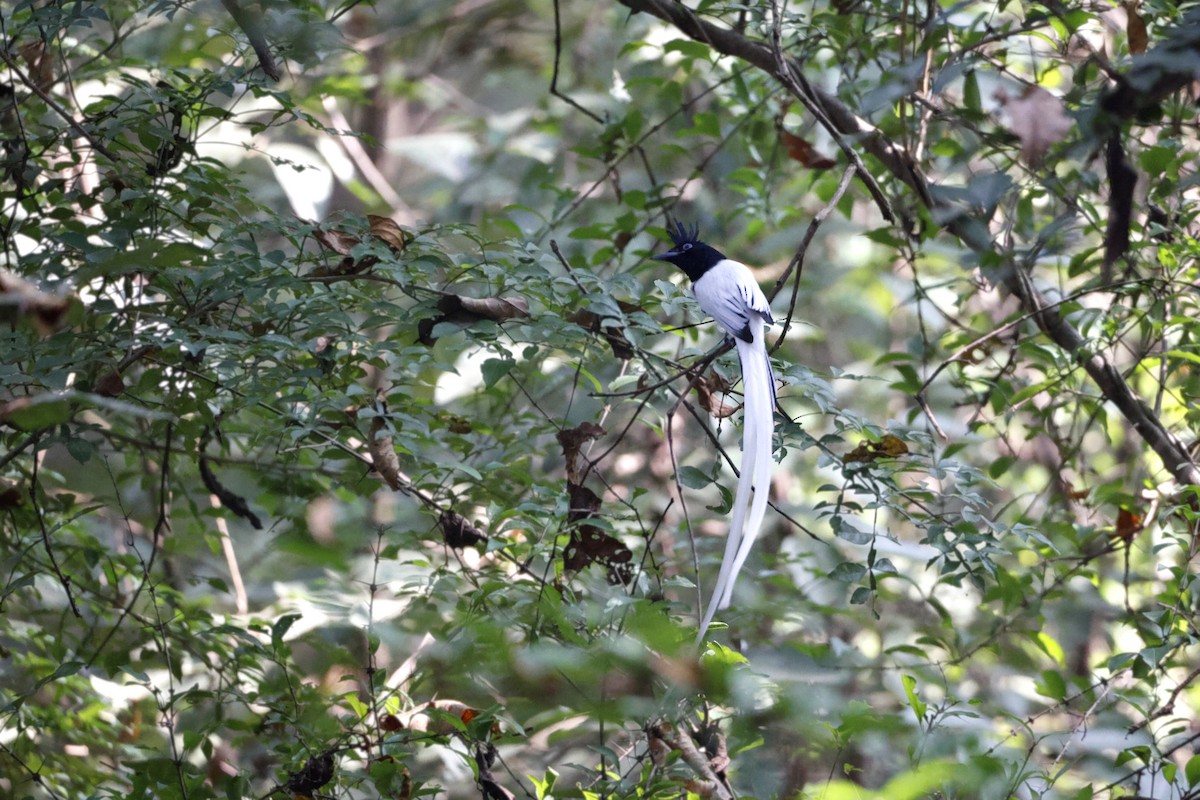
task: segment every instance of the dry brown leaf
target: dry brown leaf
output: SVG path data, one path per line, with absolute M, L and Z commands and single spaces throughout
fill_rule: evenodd
M 1066 112 L 1061 99 L 1041 87 L 1033 86 L 1025 89 L 1021 96 L 1015 99 L 1011 98 L 1001 89 L 996 94 L 996 99 L 1008 112 L 1010 130 L 1022 141 L 1021 156 L 1027 163 L 1038 164 L 1051 146 L 1063 140 L 1072 128 L 1073 122 Z
M 705 375 L 699 376 L 695 382 L 696 391 L 702 407 L 715 417 L 720 418 L 728 417 L 737 412 L 737 407 L 724 403 L 717 394 L 722 395 L 728 391 L 729 387 L 727 383 L 714 372 L 711 376 Z
M 570 321 L 591 332 L 604 336 L 616 357 L 622 360 L 628 360 L 633 358 L 635 354 L 634 347 L 625 336 L 622 327 L 609 317 L 602 317 L 586 309 L 580 309 L 570 316 Z M 634 309 L 640 309 L 634 305 Z
M 578 461 L 581 447 L 589 441 L 605 435 L 605 430 L 600 426 L 594 423 L 585 421 L 574 428 L 561 430 L 556 437 L 558 442 L 562 448 L 565 460 L 568 484 L 582 483 L 582 476 Z
M 382 415 L 378 414 L 372 418 L 369 430 L 367 447 L 372 459 L 373 466 L 390 488 L 394 490 L 400 490 L 404 484 L 400 471 L 398 456 L 395 451 L 392 438 L 387 432 L 387 425 Z M 377 406 L 377 410 L 384 411 L 386 407 L 380 402 Z
M 631 565 L 633 554 L 624 543 L 594 525 L 578 524 L 595 517 L 602 504 L 602 499 L 589 488 L 568 479 L 568 524 L 575 525 L 563 554 L 563 564 L 566 571 L 577 572 L 596 562 L 608 567 L 608 581 L 613 584 L 627 584 L 632 577 Z M 587 441 L 580 435 L 565 437 L 571 440 Z M 595 430 L 600 427 L 585 422 Z M 570 449 L 568 444 L 564 444 L 564 449 Z M 560 442 L 564 437 L 560 433 Z
M 454 549 L 460 549 L 486 542 L 488 537 L 464 517 L 453 510 L 447 509 L 440 513 L 438 521 L 446 545 Z
M 441 312 L 439 316 L 421 320 L 418 325 L 418 339 L 423 345 L 432 346 L 438 338 L 433 335 L 433 330 L 438 324 L 447 323 L 466 325 L 483 320 L 500 322 L 529 316 L 529 305 L 527 299 L 520 297 L 491 297 L 479 298 L 467 297 L 451 294 L 443 294 L 438 301 L 437 308 Z
M 101 396 L 113 398 L 117 397 L 124 393 L 126 387 L 121 375 L 117 370 L 113 369 L 108 371 L 97 379 L 93 387 L 94 393 Z
M 1132 54 L 1140 54 L 1146 52 L 1149 42 L 1146 24 L 1139 12 L 1140 0 L 1123 0 L 1122 4 L 1127 16 L 1127 37 L 1129 49 Z
M 349 255 L 353 247 L 360 243 L 359 238 L 349 234 L 334 230 L 317 229 L 313 232 L 313 236 L 324 248 L 340 255 Z
M 611 585 L 628 584 L 632 577 L 632 552 L 621 541 L 593 525 L 580 525 L 573 530 L 567 546 L 564 550 L 563 566 L 567 571 L 577 572 L 596 562 L 600 563 L 608 567 L 608 580 Z
M 301 769 L 290 775 L 285 785 L 286 789 L 296 795 L 311 796 L 319 789 L 331 781 L 333 777 L 335 763 L 332 751 L 326 751 L 308 759 Z
M 857 462 L 870 463 L 882 458 L 895 458 L 907 454 L 909 451 L 904 441 L 894 435 L 886 434 L 878 442 L 868 441 L 860 442 L 853 450 L 844 457 L 843 462 L 848 463 Z
M 529 308 L 528 301 L 521 297 L 513 297 L 509 298 L 493 297 L 478 298 L 449 295 L 445 297 L 454 297 L 456 301 L 450 301 L 449 305 L 453 306 L 457 304 L 459 309 L 478 318 L 499 322 L 517 318 L 524 318 L 529 316 Z
M 818 152 L 813 145 L 806 140 L 781 128 L 779 132 L 780 141 L 789 157 L 809 169 L 820 171 L 833 168 L 837 164 L 834 160 Z
M 1127 543 L 1131 542 L 1135 535 L 1144 529 L 1143 520 L 1141 516 L 1126 508 L 1121 508 L 1118 512 L 1117 519 L 1113 535 L 1113 539 L 1118 539 Z
M 395 221 L 387 217 L 368 214 L 367 218 L 370 232 L 386 244 L 397 254 L 404 250 L 411 238 Z
M 24 494 L 19 487 L 6 481 L 0 480 L 0 510 L 5 510 L 15 508 L 21 505 L 24 500 Z
M 20 53 L 27 66 L 30 78 L 35 86 L 45 92 L 52 88 L 55 81 L 51 48 L 47 47 L 44 41 L 39 40 L 25 45 L 20 48 Z

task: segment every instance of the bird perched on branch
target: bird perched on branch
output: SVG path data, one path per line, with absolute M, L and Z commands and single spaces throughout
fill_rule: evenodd
M 765 344 L 764 327 L 773 321 L 768 301 L 749 268 L 699 240 L 699 226 L 686 227 L 677 221 L 674 230 L 667 228 L 675 247 L 653 258 L 674 264 L 691 278 L 694 295 L 702 310 L 711 316 L 736 346 L 742 371 L 744 398 L 743 457 L 724 554 L 716 585 L 700 626 L 698 639 L 702 641 L 716 611 L 729 607 L 736 579 L 759 533 L 766 511 L 773 460 L 772 449 L 774 427 L 775 381 Z

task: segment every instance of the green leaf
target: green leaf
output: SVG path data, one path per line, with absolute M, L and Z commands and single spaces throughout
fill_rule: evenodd
M 964 78 L 963 89 L 963 103 L 966 109 L 977 115 L 981 115 L 983 110 L 981 95 L 975 70 L 967 70 Z
M 923 722 L 927 709 L 926 704 L 919 699 L 916 688 L 918 683 L 915 678 L 909 675 L 905 674 L 901 675 L 902 683 L 908 705 L 913 711 L 917 719 L 918 723 Z
M 1184 766 L 1184 775 L 1189 788 L 1194 790 L 1200 787 L 1200 753 L 1188 759 Z
M 272 625 L 271 632 L 272 643 L 277 646 L 283 643 L 284 638 L 287 632 L 302 616 L 300 613 L 290 613 L 282 616 Z
M 481 366 L 481 370 L 484 380 L 485 388 L 491 389 L 499 380 L 504 377 L 515 368 L 516 364 L 515 360 L 508 358 L 492 358 L 484 361 Z
M 678 477 L 681 484 L 688 489 L 699 490 L 704 488 L 711 484 L 713 480 L 708 474 L 697 468 L 692 466 L 682 466 L 678 472 Z

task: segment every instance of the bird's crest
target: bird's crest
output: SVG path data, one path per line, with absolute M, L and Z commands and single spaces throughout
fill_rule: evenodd
M 690 228 L 685 227 L 683 223 L 676 220 L 675 225 L 675 230 L 671 229 L 670 225 L 667 226 L 667 231 L 671 238 L 676 248 L 680 247 L 686 243 L 690 243 L 694 244 L 699 242 L 699 228 L 698 224 L 693 224 Z

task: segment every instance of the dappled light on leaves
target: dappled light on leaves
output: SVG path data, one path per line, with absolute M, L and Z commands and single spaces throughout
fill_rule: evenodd
M 644 0 L 538 4 L 192 3 L 6 3 L 0 79 L 0 796 L 188 800 L 267 798 L 718 800 L 1193 797 L 1200 782 L 1195 618 L 1200 364 L 1196 95 L 1200 10 L 1157 0 L 1078 4 L 721 4 Z M 659 259 L 677 222 L 748 269 L 770 301 L 775 398 L 768 508 L 732 603 L 697 647 L 697 615 L 722 560 L 740 472 L 739 356 L 697 301 L 688 277 Z

